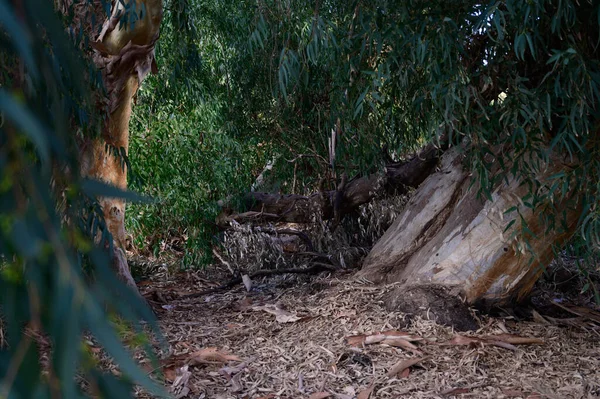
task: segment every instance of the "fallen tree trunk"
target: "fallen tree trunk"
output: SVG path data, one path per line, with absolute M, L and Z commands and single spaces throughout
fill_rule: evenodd
M 368 203 L 378 194 L 384 191 L 399 194 L 405 194 L 409 188 L 416 188 L 434 171 L 443 150 L 438 145 L 428 144 L 419 154 L 408 161 L 388 164 L 383 172 L 353 179 L 348 182 L 341 191 L 332 190 L 315 193 L 309 196 L 297 195 L 292 194 L 286 195 L 258 192 L 251 192 L 246 195 L 245 201 L 248 205 L 249 211 L 241 213 L 235 213 L 230 209 L 225 210 L 217 217 L 216 224 L 224 229 L 233 221 L 241 223 L 254 220 L 264 220 L 295 223 L 307 223 L 315 220 L 317 214 L 324 220 L 332 219 L 337 211 L 341 217 L 354 211 L 361 205 Z
M 477 196 L 477 186 L 471 187 L 471 174 L 463 168 L 461 148 L 455 147 L 444 154 L 439 171 L 433 174 L 420 186 L 403 211 L 366 258 L 359 276 L 375 282 L 403 282 L 390 298 L 391 306 L 398 307 L 406 297 L 410 286 L 443 287 L 449 296 L 460 296 L 469 304 L 502 304 L 524 298 L 530 291 L 545 267 L 553 257 L 553 245 L 563 243 L 571 237 L 581 211 L 578 207 L 569 207 L 566 202 L 557 205 L 557 209 L 565 209 L 566 229 L 546 231 L 546 227 L 532 209 L 522 205 L 521 199 L 528 193 L 528 187 L 514 178 L 497 184 L 490 200 Z M 556 155 L 541 170 L 537 178 L 540 182 L 567 167 L 560 156 Z M 526 238 L 513 234 L 525 224 L 533 235 Z M 508 226 L 513 218 L 516 222 Z

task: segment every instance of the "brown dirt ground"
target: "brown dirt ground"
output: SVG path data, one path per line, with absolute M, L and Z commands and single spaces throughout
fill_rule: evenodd
M 181 295 L 215 286 L 214 278 L 202 272 L 182 272 L 173 274 L 165 267 L 139 286 L 159 318 L 161 328 L 169 344 L 169 353 L 161 353 L 162 376 L 158 376 L 176 397 L 224 399 L 229 398 L 409 398 L 600 398 L 600 326 L 590 321 L 571 319 L 564 323 L 553 319 L 537 317 L 537 321 L 516 321 L 513 317 L 493 318 L 474 313 L 481 327 L 476 331 L 460 335 L 483 336 L 509 333 L 544 340 L 542 345 L 522 345 L 510 348 L 480 344 L 461 346 L 440 344 L 450 340 L 458 333 L 425 318 L 386 310 L 383 299 L 395 286 L 376 286 L 354 279 L 351 274 L 308 276 L 279 276 L 253 282 L 253 290 L 248 293 L 242 285 L 228 291 L 190 299 L 180 299 Z M 417 352 L 383 344 L 349 346 L 347 336 L 372 333 L 385 330 L 399 330 L 424 339 L 416 342 Z M 198 356 L 193 353 L 209 347 L 240 358 L 227 363 L 197 364 Z M 253 310 L 254 305 L 279 305 L 300 320 L 284 323 L 276 321 L 275 315 L 262 310 Z M 409 369 L 408 375 L 388 377 L 387 372 L 402 359 L 427 358 Z M 137 392 L 138 397 L 147 397 L 141 392 Z M 371 386 L 372 393 L 365 392 Z

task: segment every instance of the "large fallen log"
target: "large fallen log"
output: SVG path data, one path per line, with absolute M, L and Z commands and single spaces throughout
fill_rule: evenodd
M 377 195 L 383 192 L 402 194 L 406 193 L 409 188 L 416 188 L 434 171 L 440 156 L 443 151 L 443 147 L 430 143 L 421 150 L 419 154 L 407 161 L 387 164 L 383 172 L 355 178 L 342 185 L 342 189 L 317 192 L 309 196 L 289 194 L 278 194 L 259 192 L 251 192 L 246 195 L 245 200 L 249 210 L 241 213 L 236 213 L 230 208 L 225 208 L 217 218 L 216 222 L 219 227 L 225 228 L 233 221 L 242 223 L 254 220 L 296 223 L 306 223 L 314 221 L 317 214 L 323 220 L 333 219 L 335 215 L 339 219 L 355 210 L 361 205 L 368 203 Z

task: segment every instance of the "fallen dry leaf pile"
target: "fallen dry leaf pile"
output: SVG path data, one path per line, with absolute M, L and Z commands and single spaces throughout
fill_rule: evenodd
M 208 288 L 198 271 L 167 278 L 154 277 L 155 281 L 142 287 L 144 293 L 160 292 L 160 297 L 151 299 L 171 348 L 161 361 L 163 382 L 177 398 L 251 398 L 255 399 L 296 398 L 372 399 L 377 398 L 589 398 L 600 397 L 600 350 L 598 329 L 584 329 L 559 325 L 482 317 L 482 329 L 472 333 L 457 333 L 428 320 L 386 310 L 381 303 L 385 293 L 393 287 L 382 288 L 347 279 L 301 276 L 282 276 L 254 283 L 250 294 L 241 286 L 231 291 L 192 299 L 178 300 L 180 295 Z

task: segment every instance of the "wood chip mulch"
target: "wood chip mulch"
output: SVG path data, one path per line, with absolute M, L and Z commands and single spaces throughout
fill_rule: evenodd
M 281 276 L 253 282 L 250 293 L 241 285 L 231 290 L 191 299 L 179 299 L 184 295 L 216 286 L 198 272 L 187 272 L 173 275 L 159 273 L 140 288 L 157 313 L 162 330 L 169 344 L 169 352 L 161 354 L 161 373 L 157 377 L 175 397 L 223 399 L 234 398 L 311 398 L 362 399 L 377 398 L 600 398 L 600 325 L 592 323 L 575 326 L 549 322 L 544 318 L 527 322 L 478 315 L 482 327 L 477 331 L 460 334 L 429 320 L 386 310 L 382 299 L 393 287 L 376 287 L 348 276 Z M 142 392 L 137 392 L 138 397 L 149 397 Z M 522 343 L 515 336 L 526 338 Z

